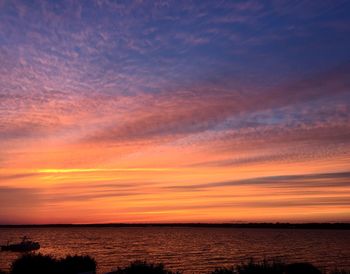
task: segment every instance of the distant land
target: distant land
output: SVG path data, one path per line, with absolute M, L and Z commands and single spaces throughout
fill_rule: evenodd
M 101 224 L 20 224 L 22 225 L 16 224 L 0 224 L 0 228 L 43 228 L 54 227 L 61 228 L 80 227 L 94 227 L 98 228 L 109 227 L 192 227 L 215 228 L 245 228 L 278 229 L 326 229 L 328 230 L 333 229 L 350 230 L 350 223 L 105 223 Z

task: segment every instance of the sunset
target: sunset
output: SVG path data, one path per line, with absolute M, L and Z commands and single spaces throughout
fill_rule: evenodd
M 0 0 L 0 225 L 97 224 L 236 224 L 255 223 L 350 223 L 350 2 L 346 0 L 201 1 L 23 1 Z M 0 245 L 10 239 L 0 234 Z

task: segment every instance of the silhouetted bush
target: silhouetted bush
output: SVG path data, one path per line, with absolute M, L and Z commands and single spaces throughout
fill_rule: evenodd
M 288 274 L 322 274 L 321 271 L 311 264 L 309 263 L 294 263 L 292 264 L 286 265 L 285 269 L 285 273 Z
M 254 262 L 254 260 L 250 260 L 250 261 L 246 263 L 242 263 L 234 267 L 226 268 L 218 268 L 214 270 L 211 274 L 284 274 L 284 272 L 285 264 L 282 263 L 278 261 L 270 261 L 264 260 L 261 262 Z
M 276 261 L 271 261 L 264 260 L 261 262 L 257 263 L 252 260 L 251 259 L 248 263 L 244 263 L 239 265 L 236 267 L 237 273 L 242 274 L 283 274 L 284 266 L 284 264 L 280 262 Z
M 210 273 L 213 274 L 321 274 L 321 271 L 312 265 L 308 263 L 301 263 L 287 264 L 277 261 L 269 261 L 265 260 L 261 262 L 255 262 L 251 259 L 248 263 L 244 263 L 240 264 L 235 267 L 227 268 L 219 268 Z M 334 274 L 344 274 L 340 272 L 341 273 L 331 273 Z
M 142 261 L 134 261 L 136 262 L 132 262 L 129 266 L 122 268 L 118 268 L 114 271 L 109 274 L 171 274 L 180 273 L 178 272 L 173 272 L 165 269 L 163 264 L 153 264 Z
M 76 274 L 86 272 L 96 272 L 96 264 L 95 260 L 88 256 L 68 256 L 62 259 L 57 259 L 49 255 L 35 254 L 30 254 L 23 255 L 12 263 L 11 268 L 10 274 Z
M 58 263 L 57 265 L 57 260 L 52 257 L 53 256 L 38 254 L 26 254 L 21 257 L 17 259 L 12 263 L 11 268 L 11 274 L 27 274 L 33 273 L 40 274 L 57 273 Z
M 213 272 L 212 270 L 211 274 L 232 274 L 237 273 L 233 267 L 229 268 L 216 268 Z
M 54 274 L 58 273 L 58 263 L 56 259 L 51 256 L 47 255 L 37 254 L 26 254 L 21 257 L 17 259 L 12 263 L 11 268 L 11 274 Z
M 76 256 L 67 256 L 66 258 L 62 259 L 59 261 L 61 273 L 68 274 L 73 274 L 85 272 L 96 272 L 96 263 L 94 259 L 89 256 L 80 256 L 74 255 Z
M 334 269 L 336 270 L 331 271 L 330 274 L 350 274 L 350 271 L 342 270 Z
M 0 270 L 0 274 L 68 274 L 91 273 L 96 273 L 96 263 L 94 259 L 89 256 L 67 256 L 61 259 L 57 259 L 50 255 L 34 254 L 30 253 L 21 256 L 12 263 L 10 272 L 8 273 Z M 321 271 L 311 264 L 307 263 L 298 263 L 288 264 L 274 260 L 271 261 L 265 260 L 258 262 L 251 260 L 246 263 L 242 263 L 235 266 L 223 268 L 218 268 L 208 273 L 215 274 L 323 274 L 327 274 Z M 173 272 L 165 268 L 163 264 L 154 264 L 143 261 L 135 261 L 123 268 L 119 267 L 108 274 L 178 274 L 181 272 Z M 350 274 L 350 271 L 337 269 L 326 273 L 332 274 Z

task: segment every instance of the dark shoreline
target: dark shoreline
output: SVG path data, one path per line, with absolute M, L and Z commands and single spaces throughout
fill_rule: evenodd
M 28 253 L 19 257 L 13 261 L 8 272 L 0 270 L 0 274 L 30 274 L 34 273 L 39 274 L 84 274 L 97 274 L 97 263 L 95 259 L 88 255 L 83 256 L 75 255 L 74 256 L 68 255 L 61 258 L 57 258 L 51 255 L 47 255 Z M 335 269 L 326 271 L 317 267 L 310 263 L 301 261 L 302 262 L 287 263 L 276 259 L 257 261 L 251 259 L 234 265 L 223 267 L 216 267 L 211 270 L 210 269 L 201 273 L 206 274 L 350 274 L 349 270 L 341 269 L 343 270 Z M 181 274 L 185 272 L 175 271 L 167 269 L 163 263 L 151 263 L 144 261 L 140 261 L 136 260 L 131 262 L 127 265 L 119 266 L 104 274 Z
M 0 228 L 64 228 L 85 227 L 89 228 L 120 227 L 177 227 L 210 228 L 248 228 L 271 229 L 312 229 L 335 230 L 350 230 L 350 223 L 105 223 L 103 224 L 11 224 L 6 224 L 0 225 Z

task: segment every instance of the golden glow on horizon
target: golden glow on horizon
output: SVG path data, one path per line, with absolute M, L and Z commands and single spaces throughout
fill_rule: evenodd
M 168 151 L 164 146 L 158 157 L 162 158 L 162 167 L 122 168 L 111 168 L 111 161 L 106 168 L 69 168 L 3 169 L 2 187 L 11 184 L 21 189 L 18 194 L 18 201 L 12 201 L 18 207 L 4 207 L 7 213 L 20 218 L 23 222 L 54 223 L 125 222 L 193 222 L 260 221 L 284 221 L 331 220 L 344 219 L 350 208 L 345 204 L 350 188 L 345 183 L 337 188 L 331 187 L 335 179 L 323 178 L 312 178 L 308 179 L 308 175 L 321 173 L 346 171 L 347 164 L 344 164 L 343 157 L 333 158 L 331 165 L 325 161 L 315 161 L 311 165 L 304 161 L 292 163 L 259 163 L 247 165 L 208 167 L 195 166 L 173 167 L 173 157 L 180 159 L 181 155 L 189 153 L 188 148 L 180 149 L 176 151 L 170 146 Z M 198 162 L 213 157 L 210 153 L 198 151 L 193 147 L 190 159 Z M 260 183 L 259 179 L 269 176 L 282 176 L 280 180 L 266 185 Z M 137 163 L 141 166 L 150 166 L 149 160 L 154 154 L 146 151 L 149 157 L 137 158 Z M 300 180 L 282 181 L 285 174 L 305 177 L 299 186 Z M 135 162 L 133 158 L 123 162 L 122 166 L 135 166 Z M 337 178 L 338 183 L 346 182 L 346 178 Z M 24 201 L 29 205 L 24 208 L 19 205 Z M 15 222 L 9 217 L 2 217 L 9 222 Z M 314 182 L 321 185 L 317 187 L 313 186 Z M 36 217 L 26 220 L 29 215 Z M 83 217 L 80 212 L 85 212 Z
M 174 170 L 175 169 L 169 168 L 112 168 L 108 169 L 98 168 L 77 168 L 73 169 L 40 169 L 36 171 L 39 173 L 72 173 L 101 172 L 119 172 L 117 171 L 126 172 L 162 172 Z

